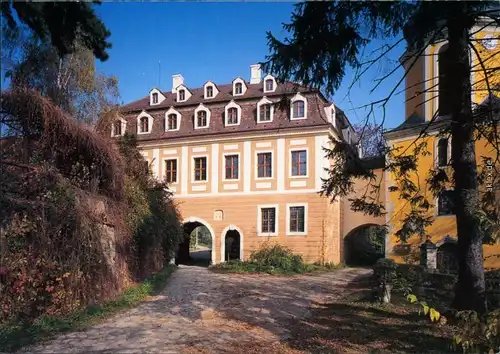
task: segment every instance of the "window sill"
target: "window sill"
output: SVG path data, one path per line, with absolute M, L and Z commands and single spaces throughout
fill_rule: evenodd
M 307 232 L 287 232 L 286 236 L 298 237 L 296 236 L 301 237 L 301 236 L 303 237 L 307 236 Z
M 257 236 L 262 237 L 277 237 L 278 235 L 278 233 L 274 232 L 276 233 L 259 233 L 261 232 L 257 233 Z
M 292 179 L 306 179 L 310 176 L 306 175 L 290 175 L 289 178 Z

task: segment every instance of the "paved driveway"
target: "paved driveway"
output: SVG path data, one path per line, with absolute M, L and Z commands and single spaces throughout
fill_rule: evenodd
M 274 343 L 288 337 L 287 327 L 294 318 L 306 316 L 310 308 L 342 294 L 348 284 L 352 284 L 364 278 L 371 271 L 363 269 L 343 269 L 335 272 L 308 276 L 280 277 L 265 275 L 244 275 L 215 273 L 200 267 L 181 266 L 172 276 L 162 294 L 125 313 L 116 316 L 85 331 L 65 334 L 49 342 L 26 350 L 32 353 L 197 353 L 231 353 L 235 344 L 240 348 L 253 343 Z

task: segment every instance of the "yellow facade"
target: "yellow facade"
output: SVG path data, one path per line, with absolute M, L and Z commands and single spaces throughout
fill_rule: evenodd
M 418 58 L 416 63 L 408 74 L 406 83 L 407 91 L 406 118 L 417 115 L 424 119 L 424 123 L 430 120 L 438 109 L 437 88 L 439 84 L 438 73 L 438 51 L 447 43 L 440 43 L 427 49 L 425 57 Z M 433 224 L 426 229 L 426 234 L 431 237 L 431 241 L 439 245 L 447 236 L 456 238 L 456 221 L 454 215 L 438 216 L 436 210 L 437 201 L 433 198 L 426 182 L 429 170 L 434 169 L 437 162 L 437 129 L 425 138 L 427 154 L 420 154 L 418 164 L 418 173 L 411 176 L 413 182 L 419 186 L 424 196 L 434 202 L 427 215 L 433 217 Z M 387 187 L 386 192 L 388 214 L 386 220 L 390 226 L 390 234 L 386 250 L 388 257 L 392 258 L 399 262 L 414 262 L 418 260 L 418 247 L 424 240 L 416 236 L 409 240 L 410 250 L 402 245 L 394 233 L 401 227 L 404 216 L 410 209 L 407 201 L 400 199 L 399 192 L 389 192 L 388 188 L 395 184 L 395 176 L 386 172 Z M 480 54 L 486 68 L 500 67 L 500 43 L 491 40 L 484 46 L 481 41 L 489 36 L 499 38 L 500 32 L 498 28 L 488 28 L 478 32 L 476 36 L 478 40 L 474 45 Z M 397 134 L 392 133 L 387 136 L 389 146 L 405 151 L 409 155 L 413 153 L 412 145 L 417 138 L 420 131 L 408 129 L 407 133 L 401 132 Z M 487 96 L 486 83 L 484 72 L 473 72 L 471 76 L 474 91 L 472 98 L 474 103 L 479 104 L 484 101 Z M 496 157 L 496 148 L 484 140 L 479 140 L 476 144 L 476 157 L 479 169 L 483 168 L 483 157 Z M 500 258 L 488 256 L 500 254 L 500 245 L 484 245 L 485 268 L 500 268 Z M 496 71 L 487 77 L 491 87 L 500 83 L 500 73 Z M 470 51 L 473 59 L 473 71 L 481 68 L 474 51 Z

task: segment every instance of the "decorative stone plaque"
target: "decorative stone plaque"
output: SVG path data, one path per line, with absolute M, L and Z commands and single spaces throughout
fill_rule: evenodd
M 216 210 L 214 211 L 214 215 L 213 217 L 215 221 L 222 221 L 223 219 L 223 211 L 221 210 Z

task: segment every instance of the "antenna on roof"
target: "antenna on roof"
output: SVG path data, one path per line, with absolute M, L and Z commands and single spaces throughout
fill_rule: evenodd
M 159 59 L 159 69 L 158 84 L 158 89 L 160 89 L 161 77 L 161 62 Z

